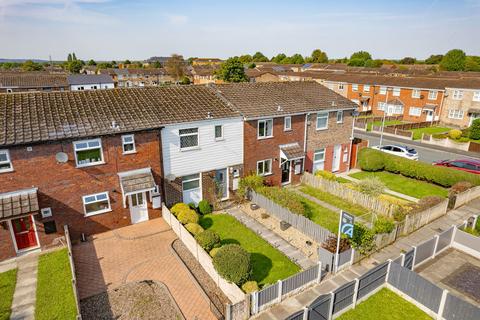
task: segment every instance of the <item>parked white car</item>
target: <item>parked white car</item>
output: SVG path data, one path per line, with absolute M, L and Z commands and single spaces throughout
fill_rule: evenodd
M 406 158 L 412 160 L 418 161 L 419 158 L 416 150 L 407 146 L 393 145 L 386 145 L 382 146 L 373 146 L 372 148 L 380 151 L 398 156 Z

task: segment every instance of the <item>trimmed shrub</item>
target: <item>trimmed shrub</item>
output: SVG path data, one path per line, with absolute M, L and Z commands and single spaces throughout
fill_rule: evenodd
M 336 175 L 328 171 L 322 170 L 318 170 L 315 172 L 315 176 L 317 176 L 323 178 L 327 180 L 334 181 L 336 181 Z
M 246 196 L 247 194 L 248 189 L 256 190 L 264 185 L 264 181 L 263 177 L 256 175 L 250 175 L 240 179 L 237 194 L 242 197 L 242 198 Z
M 259 291 L 259 287 L 256 281 L 248 281 L 244 283 L 241 288 L 246 294 L 254 292 Z
M 450 196 L 458 194 L 466 191 L 474 187 L 475 186 L 471 183 L 467 181 L 461 181 L 463 182 L 459 182 L 453 185 L 450 190 L 449 193 Z
M 194 202 L 190 202 L 189 204 L 188 202 L 188 207 L 189 205 L 190 209 L 195 210 L 197 209 L 197 207 L 195 203 Z
M 199 216 L 198 215 L 195 211 L 191 209 L 187 209 L 180 212 L 177 217 L 180 222 L 185 225 L 186 224 L 193 223 L 198 224 L 199 220 Z
M 365 171 L 380 171 L 384 169 L 384 153 L 370 148 L 364 148 L 359 151 L 358 157 L 358 163 L 361 169 Z
M 367 152 L 361 152 L 368 149 L 363 149 L 359 154 L 360 159 L 359 160 L 360 165 L 367 162 L 372 162 L 371 158 L 384 159 L 383 167 L 385 171 L 402 174 L 407 177 L 434 183 L 444 187 L 452 187 L 456 182 L 467 181 L 475 185 L 480 185 L 480 175 L 478 175 L 449 168 L 440 166 L 433 166 L 430 164 L 412 160 L 384 153 L 380 151 L 371 149 Z M 367 171 L 371 171 L 364 169 L 361 165 L 361 168 Z
M 383 193 L 385 189 L 385 185 L 379 178 L 375 177 L 369 177 L 356 183 L 356 186 L 360 192 L 367 194 L 371 196 L 376 197 Z
M 199 202 L 198 207 L 199 212 L 203 215 L 209 214 L 212 212 L 212 208 L 210 204 L 207 200 L 204 199 Z
M 453 129 L 448 132 L 448 134 L 449 138 L 455 140 L 459 139 L 462 135 L 462 131 L 457 129 Z
M 191 234 L 195 236 L 199 234 L 205 230 L 198 224 L 196 223 L 187 223 L 185 226 L 185 227 Z
M 469 129 L 469 138 L 475 140 L 480 140 L 480 119 L 475 119 Z
M 188 210 L 190 209 L 189 205 L 188 205 L 184 203 L 178 203 L 171 207 L 170 211 L 174 216 L 178 216 L 178 214 L 182 211 Z
M 359 251 L 361 254 L 365 255 L 373 251 L 376 247 L 375 242 L 375 236 L 374 232 L 362 224 L 358 223 L 355 223 L 354 228 L 353 236 L 351 240 L 352 246 L 355 250 Z
M 214 257 L 218 252 L 221 247 L 214 247 L 214 248 L 210 250 L 209 255 L 212 257 Z
M 255 191 L 282 206 L 288 209 L 292 212 L 301 215 L 306 216 L 305 208 L 302 202 L 302 197 L 291 191 L 285 188 L 275 187 L 263 187 L 258 189 Z
M 241 285 L 250 279 L 252 271 L 251 258 L 249 253 L 240 246 L 235 244 L 228 244 L 220 248 L 213 258 L 213 264 L 216 270 L 223 278 L 236 284 Z
M 210 230 L 206 230 L 196 235 L 195 238 L 199 245 L 208 252 L 209 252 L 215 247 L 219 245 L 220 245 L 220 237 L 214 232 Z
M 384 216 L 378 216 L 374 223 L 374 227 L 373 229 L 376 234 L 389 233 L 393 231 L 395 227 L 394 221 L 391 219 Z

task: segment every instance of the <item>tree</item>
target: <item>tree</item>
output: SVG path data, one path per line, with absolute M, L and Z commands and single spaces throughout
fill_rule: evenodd
M 183 75 L 179 82 L 182 85 L 187 85 L 191 83 L 190 78 L 184 75 L 184 77 Z
M 283 53 L 279 53 L 281 54 L 277 54 L 274 58 L 273 56 L 271 61 L 277 63 L 277 64 L 281 63 L 282 60 L 286 58 L 286 55 Z
M 469 136 L 471 139 L 478 140 L 480 139 L 480 119 L 475 119 L 470 127 L 470 132 Z
M 443 57 L 443 55 L 439 54 L 437 55 L 430 55 L 430 57 L 425 60 L 425 63 L 428 64 L 439 64 L 441 61 Z
M 359 51 L 354 53 L 353 53 L 350 58 L 351 60 L 355 59 L 359 59 L 364 61 L 372 59 L 372 57 L 369 52 L 363 51 Z
M 348 61 L 348 66 L 355 66 L 362 67 L 364 66 L 366 61 L 362 59 L 358 58 L 353 58 Z
M 478 56 L 467 56 L 465 61 L 465 65 L 464 70 L 467 71 L 474 71 L 479 72 L 480 70 L 480 57 Z
M 257 65 L 253 62 L 252 62 L 248 64 L 248 68 L 251 69 L 255 68 L 256 66 Z
M 245 72 L 243 63 L 239 59 L 238 57 L 234 57 L 226 60 L 221 66 L 219 70 L 217 70 L 216 74 L 218 78 L 226 82 L 247 82 L 248 78 Z
M 74 59 L 72 59 L 72 55 L 70 52 L 67 57 L 67 61 L 70 62 Z
M 118 63 L 114 60 L 112 60 L 111 63 L 114 68 L 117 64 Z
M 21 66 L 24 71 L 38 71 L 43 70 L 43 66 L 41 64 L 33 62 L 32 60 L 27 60 Z
M 101 62 L 103 63 L 99 63 L 97 67 L 99 69 L 104 69 L 113 68 L 113 65 L 111 63 L 107 62 Z
M 364 65 L 365 67 L 374 68 L 379 68 L 383 65 L 383 61 L 381 60 L 375 59 L 377 60 L 370 60 L 372 59 L 364 61 Z
M 311 59 L 309 61 L 313 63 L 328 63 L 328 58 L 327 54 L 319 49 L 315 49 L 312 53 L 311 55 Z
M 245 55 L 243 55 L 239 57 L 239 60 L 243 63 L 245 64 L 250 63 L 253 61 L 253 57 L 251 55 L 247 54 Z
M 92 66 L 94 66 L 98 64 L 92 59 L 90 59 L 87 64 L 87 65 Z
M 131 63 L 132 62 L 128 59 L 127 58 L 124 62 L 125 65 L 130 65 Z
M 161 68 L 162 66 L 162 65 L 159 61 L 155 61 L 155 63 L 154 61 L 152 65 L 153 67 L 154 68 Z
M 448 51 L 442 59 L 440 63 L 440 68 L 441 70 L 452 71 L 463 71 L 465 67 L 466 55 L 464 51 L 459 49 L 455 49 Z
M 72 53 L 72 61 L 76 61 L 77 59 L 75 53 Z
M 411 57 L 405 57 L 398 62 L 401 64 L 406 64 L 408 65 L 415 64 L 416 60 L 415 58 Z
M 301 64 L 305 63 L 305 61 L 302 55 L 297 53 L 298 54 L 295 54 L 291 57 L 290 58 L 291 62 L 289 63 L 296 64 Z
M 252 57 L 252 61 L 255 62 L 267 62 L 269 61 L 267 57 L 260 52 L 256 52 Z
M 73 60 L 69 62 L 68 62 L 66 66 L 67 70 L 72 73 L 79 73 L 83 66 L 83 65 L 82 61 L 78 60 Z
M 184 62 L 182 56 L 177 54 L 172 54 L 170 58 L 166 61 L 165 67 L 168 74 L 177 81 L 182 78 L 183 75 L 184 77 Z

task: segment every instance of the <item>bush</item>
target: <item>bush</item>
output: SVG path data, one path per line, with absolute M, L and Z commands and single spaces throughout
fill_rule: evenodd
M 384 169 L 384 153 L 370 148 L 364 148 L 360 150 L 358 157 L 358 163 L 361 169 L 365 171 L 379 171 Z
M 212 258 L 213 257 L 217 254 L 221 247 L 214 247 L 214 248 L 210 250 L 209 254 Z
M 188 205 L 184 203 L 176 203 L 170 210 L 170 211 L 174 216 L 178 216 L 178 214 L 182 211 L 188 210 L 190 209 L 189 205 Z
M 332 253 L 336 253 L 338 239 L 336 235 L 332 236 L 329 236 L 321 245 L 322 247 Z M 348 238 L 340 238 L 340 242 L 339 253 L 346 251 L 351 248 L 350 242 Z
M 187 223 L 185 226 L 185 227 L 191 234 L 195 236 L 204 231 L 204 230 L 199 224 L 195 223 Z
M 214 232 L 210 230 L 206 230 L 202 232 L 195 236 L 195 238 L 199 245 L 208 252 L 209 252 L 215 247 L 220 245 L 220 237 Z
M 263 177 L 256 175 L 250 175 L 240 179 L 238 188 L 237 193 L 240 197 L 245 197 L 247 194 L 248 189 L 256 190 L 264 185 L 264 181 Z
M 480 119 L 475 119 L 469 129 L 470 133 L 469 138 L 475 140 L 480 140 Z
M 454 140 L 458 140 L 462 135 L 462 131 L 457 129 L 453 129 L 448 132 L 448 134 L 449 138 Z
M 181 211 L 178 215 L 178 220 L 183 224 L 193 223 L 198 224 L 199 220 L 199 216 L 198 215 L 195 211 L 191 209 Z
M 462 181 L 457 183 L 452 186 L 449 192 L 449 196 L 455 195 L 466 191 L 474 187 L 475 186 L 471 183 L 467 181 Z
M 213 264 L 216 270 L 223 278 L 236 284 L 241 285 L 250 279 L 252 270 L 250 254 L 237 244 L 228 244 L 220 248 L 213 258 Z
M 336 175 L 330 172 L 323 170 L 318 170 L 315 172 L 315 176 L 317 176 L 323 178 L 327 180 L 334 181 L 336 181 Z
M 384 153 L 380 151 L 371 149 L 367 152 L 361 152 L 367 149 L 363 149 L 359 154 L 359 163 L 361 164 L 373 161 L 369 158 L 376 158 L 383 159 L 383 167 L 386 172 L 399 173 L 407 177 L 434 183 L 444 187 L 452 187 L 456 182 L 467 181 L 475 185 L 480 185 L 480 175 L 478 175 L 449 168 L 440 166 L 432 166 L 431 164 L 415 161 Z
M 368 254 L 374 250 L 376 246 L 375 243 L 375 235 L 373 231 L 369 229 L 365 226 L 359 223 L 355 223 L 354 228 L 353 236 L 351 240 L 352 245 L 354 249 L 358 251 L 364 255 Z
M 389 233 L 393 231 L 395 227 L 394 221 L 391 219 L 387 217 L 383 216 L 378 216 L 374 223 L 374 227 L 373 229 L 376 234 Z
M 210 204 L 207 200 L 204 199 L 199 202 L 198 207 L 199 212 L 203 215 L 209 214 L 212 212 L 212 208 Z
M 255 191 L 282 206 L 288 209 L 292 212 L 301 215 L 306 216 L 305 208 L 302 202 L 302 197 L 295 193 L 285 188 L 275 187 L 263 187 L 258 189 Z
M 259 291 L 259 287 L 256 281 L 248 281 L 244 283 L 241 288 L 246 294 L 254 292 Z
M 195 203 L 194 202 L 190 202 L 189 204 L 188 202 L 188 207 L 189 205 L 190 209 L 195 210 L 197 209 L 197 207 Z
M 379 178 L 375 177 L 369 177 L 356 183 L 356 186 L 358 189 L 360 191 L 371 196 L 376 197 L 383 193 L 385 189 L 385 185 Z
M 443 133 L 436 133 L 438 134 L 433 134 L 432 137 L 436 139 L 445 139 L 449 136 L 447 134 Z

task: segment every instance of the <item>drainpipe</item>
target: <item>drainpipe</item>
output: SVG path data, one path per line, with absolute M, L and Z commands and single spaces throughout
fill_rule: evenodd
M 304 138 L 304 150 L 305 156 L 303 162 L 303 171 L 305 171 L 305 163 L 307 147 L 307 132 L 308 122 L 308 118 L 311 113 L 306 113 L 305 118 Z
M 447 89 L 444 90 L 442 94 L 442 98 L 440 103 L 438 117 L 439 117 L 439 121 L 441 121 L 441 116 L 443 111 L 443 107 L 445 99 L 447 93 Z M 434 113 L 434 119 L 433 117 L 432 121 L 435 120 L 435 111 Z

